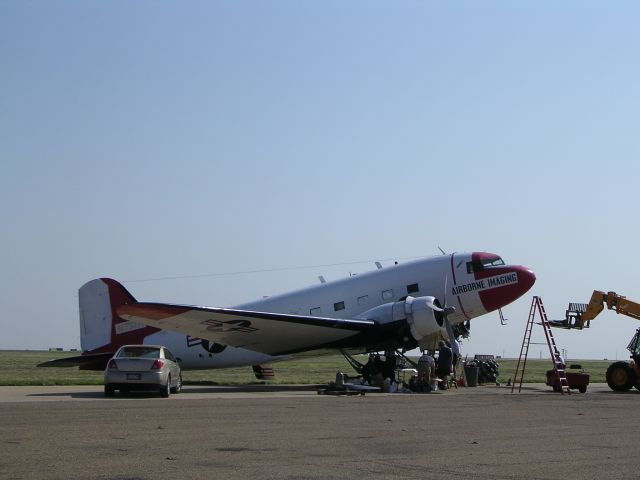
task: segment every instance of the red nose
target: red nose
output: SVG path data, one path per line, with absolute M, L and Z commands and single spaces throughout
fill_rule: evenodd
M 484 309 L 489 312 L 505 306 L 514 301 L 529 291 L 534 284 L 536 280 L 534 272 L 528 268 L 523 266 L 507 266 L 500 268 L 492 268 L 478 273 L 495 287 L 480 292 L 480 296 Z

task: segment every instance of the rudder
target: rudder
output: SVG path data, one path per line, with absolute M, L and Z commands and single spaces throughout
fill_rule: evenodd
M 136 303 L 136 299 L 118 281 L 108 278 L 90 280 L 79 289 L 79 311 L 81 347 L 83 352 L 108 351 L 114 351 L 120 346 L 127 343 L 142 343 L 145 336 L 158 331 L 158 329 L 129 322 L 119 317 L 115 312 L 116 307 L 125 304 Z

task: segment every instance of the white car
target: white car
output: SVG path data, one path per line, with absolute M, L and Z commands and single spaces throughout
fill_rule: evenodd
M 166 347 L 157 345 L 124 345 L 118 349 L 114 356 L 110 359 L 104 373 L 104 394 L 109 397 L 114 395 L 115 391 L 126 392 L 133 390 L 156 390 L 165 398 L 169 397 L 170 393 L 180 393 L 182 386 L 182 380 L 180 367 L 175 357 Z

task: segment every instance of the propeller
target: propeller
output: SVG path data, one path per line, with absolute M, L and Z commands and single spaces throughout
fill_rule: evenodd
M 443 302 L 444 306 L 441 306 L 439 301 L 432 297 L 427 299 L 427 306 L 433 310 L 442 314 L 449 339 L 450 340 L 455 353 L 459 355 L 459 346 L 454 333 L 453 328 L 447 316 L 456 313 L 455 307 L 447 304 L 448 276 L 445 276 Z
M 447 333 L 451 342 L 451 346 L 454 354 L 460 357 L 460 346 L 456 338 L 451 324 L 448 319 L 448 315 L 456 312 L 455 307 L 447 305 L 448 277 L 449 276 L 445 276 L 445 280 L 444 301 L 445 305 L 443 314 Z
M 443 306 L 436 297 L 427 297 L 426 305 L 433 310 L 442 314 L 446 323 L 449 324 L 447 316 L 456 312 L 456 308 L 447 304 L 447 300 L 448 276 L 445 276 L 444 290 L 444 294 L 443 298 L 444 302 Z
M 445 276 L 444 291 L 444 302 L 443 313 L 445 317 L 445 320 L 448 322 L 447 316 L 456 312 L 456 311 L 455 307 L 447 305 L 447 301 L 448 281 L 448 276 Z

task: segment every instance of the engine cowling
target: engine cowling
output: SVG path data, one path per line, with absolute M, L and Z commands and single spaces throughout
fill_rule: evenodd
M 436 340 L 443 336 L 447 337 L 447 330 L 444 316 L 442 311 L 438 311 L 439 307 L 436 298 L 431 296 L 421 297 L 409 297 L 404 300 L 380 305 L 361 314 L 354 318 L 361 319 L 374 320 L 382 326 L 390 324 L 397 324 L 394 330 L 385 329 L 385 335 L 390 335 L 386 339 L 390 344 L 395 342 L 405 347 L 414 348 L 416 343 L 423 348 L 434 348 Z M 428 343 L 432 343 L 432 347 L 427 347 Z
M 443 313 L 435 310 L 430 306 L 437 300 L 433 297 L 415 297 L 408 296 L 405 301 L 405 315 L 412 335 L 418 343 L 425 337 L 438 333 L 446 336 L 447 332 Z

